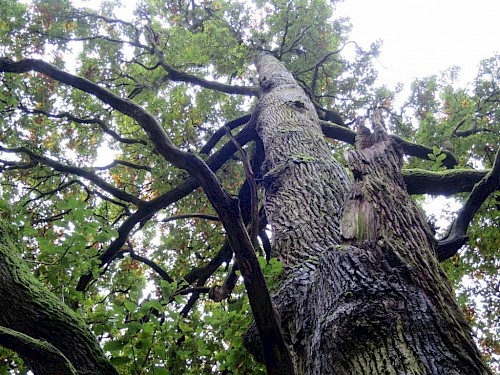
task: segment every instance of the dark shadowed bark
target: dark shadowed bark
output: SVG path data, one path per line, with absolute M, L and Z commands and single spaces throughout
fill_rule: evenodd
M 273 229 L 273 252 L 285 264 L 284 282 L 275 295 L 275 303 L 280 313 L 282 327 L 292 351 L 297 374 L 489 374 L 471 337 L 469 327 L 458 307 L 436 257 L 435 239 L 406 191 L 401 171 L 402 152 L 399 144 L 388 136 L 377 122 L 374 136 L 361 124 L 357 142 L 358 150 L 348 154 L 348 164 L 355 178 L 354 185 L 349 182 L 345 172 L 333 158 L 322 138 L 320 126 L 313 107 L 284 66 L 269 55 L 261 55 L 257 62 L 263 94 L 258 107 L 257 130 L 265 148 L 265 173 L 263 180 L 267 218 Z M 245 337 L 246 347 L 259 359 L 261 355 L 255 328 L 250 328 Z
M 88 375 L 117 374 L 116 370 L 111 366 L 94 337 L 80 318 L 37 280 L 18 255 L 19 251 L 12 238 L 12 234 L 1 224 L 0 229 L 0 345 L 16 351 L 32 370 L 36 374 L 75 374 Z

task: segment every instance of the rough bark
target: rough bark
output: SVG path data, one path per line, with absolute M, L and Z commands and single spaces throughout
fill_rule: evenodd
M 259 73 L 262 93 L 254 115 L 257 131 L 263 143 L 265 158 L 262 174 L 262 184 L 265 188 L 265 206 L 267 218 L 273 229 L 273 255 L 281 260 L 285 268 L 285 277 L 295 283 L 285 283 L 275 300 L 281 312 L 281 324 L 295 355 L 294 363 L 300 362 L 296 346 L 300 346 L 300 332 L 302 328 L 302 321 L 292 321 L 292 317 L 297 295 L 307 288 L 318 254 L 340 242 L 340 228 L 339 217 L 343 201 L 350 187 L 350 183 L 346 172 L 333 157 L 330 150 L 323 137 L 316 111 L 307 96 L 284 66 L 274 58 L 268 55 L 261 55 L 256 62 Z M 255 327 L 251 327 L 245 338 L 246 344 L 252 353 L 262 360 L 262 355 Z M 303 373 L 299 365 L 295 367 L 298 374 Z
M 475 185 L 485 177 L 488 172 L 487 170 L 457 169 L 436 172 L 420 169 L 406 169 L 402 171 L 407 190 L 409 194 L 420 194 L 443 195 L 448 196 L 459 193 L 472 191 Z
M 16 351 L 35 374 L 75 374 L 88 375 L 107 374 L 112 375 L 117 373 L 105 356 L 94 337 L 80 318 L 37 280 L 18 254 L 18 247 L 12 239 L 12 235 L 5 226 L 0 225 L 0 339 L 2 344 Z
M 348 154 L 349 166 L 355 176 L 355 185 L 351 186 L 343 169 L 333 159 L 328 147 L 323 142 L 318 121 L 312 106 L 282 65 L 270 56 L 260 56 L 257 63 L 263 92 L 258 109 L 257 130 L 264 144 L 266 173 L 263 180 L 267 218 L 273 229 L 273 253 L 284 262 L 285 270 L 283 285 L 275 294 L 275 304 L 280 312 L 282 327 L 292 351 L 297 374 L 489 374 L 472 339 L 469 327 L 458 307 L 436 257 L 434 238 L 406 191 L 400 169 L 402 157 L 401 147 L 380 129 L 373 137 L 365 127 L 357 142 L 359 150 Z M 246 347 L 259 359 L 261 354 L 255 329 L 250 328 L 245 338 Z
M 356 132 L 348 128 L 321 120 L 319 121 L 323 132 L 327 137 L 335 139 L 351 144 L 355 144 Z M 401 144 L 403 150 L 406 155 L 414 156 L 421 159 L 430 160 L 428 155 L 433 153 L 433 148 L 427 146 L 410 142 L 396 135 L 389 136 Z M 441 150 L 446 156 L 442 163 L 448 169 L 454 168 L 458 163 L 457 159 L 449 150 Z
M 262 182 L 265 189 L 265 203 L 266 215 L 273 228 L 273 234 L 275 254 L 288 269 L 294 267 L 313 256 L 317 256 L 320 250 L 340 242 L 340 230 L 338 216 L 350 184 L 347 174 L 333 157 L 330 149 L 324 140 L 315 109 L 305 93 L 282 64 L 270 55 L 261 55 L 257 61 L 262 93 L 255 115 L 257 119 L 257 131 L 264 145 L 265 158 Z
M 22 353 L 25 362 L 35 374 L 79 375 L 70 361 L 66 358 L 62 352 L 49 343 L 43 340 L 38 340 L 21 333 L 4 327 L 0 327 L 0 345 L 16 352 Z M 38 358 L 46 358 L 41 363 Z

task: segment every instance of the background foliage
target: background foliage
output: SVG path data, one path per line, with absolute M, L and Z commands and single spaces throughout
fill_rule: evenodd
M 127 219 L 147 202 L 166 195 L 185 182 L 187 175 L 161 159 L 140 127 L 129 118 L 102 104 L 94 97 L 34 73 L 0 75 L 0 210 L 27 248 L 23 256 L 39 279 L 86 320 L 121 374 L 257 374 L 265 372 L 242 348 L 241 336 L 252 319 L 241 282 L 226 301 L 216 303 L 207 298 L 208 288 L 222 284 L 232 265 L 232 257 L 224 242 L 224 232 L 218 221 L 201 218 L 215 213 L 199 189 L 152 212 L 151 217 L 133 227 L 117 258 L 101 271 L 97 258 L 120 234 Z M 442 149 L 452 151 L 459 159 L 458 167 L 488 169 L 500 143 L 499 112 L 500 55 L 481 62 L 475 81 L 467 88 L 456 87 L 457 68 L 413 82 L 409 98 L 400 109 L 395 106 L 396 91 L 375 86 L 376 72 L 372 64 L 381 46 L 376 42 L 368 52 L 358 49 L 356 57 L 348 62 L 340 52 L 348 41 L 349 21 L 335 18 L 335 1 L 318 0 L 234 1 L 139 0 L 134 11 L 115 0 L 103 1 L 99 8 L 83 0 L 78 5 L 68 0 L 0 1 L 0 54 L 13 59 L 42 58 L 62 69 L 73 72 L 143 106 L 161 122 L 173 142 L 182 149 L 214 156 L 229 139 L 226 134 L 213 148 L 203 147 L 223 124 L 247 114 L 255 102 L 256 79 L 253 58 L 261 48 L 277 54 L 320 107 L 339 112 L 348 126 L 356 116 L 376 107 L 385 109 L 389 130 L 409 140 L 435 148 L 428 162 L 408 157 L 406 167 L 444 170 Z M 500 357 L 500 251 L 499 221 L 500 196 L 497 192 L 484 204 L 469 231 L 471 242 L 444 265 L 486 357 L 492 364 Z M 236 195 L 245 180 L 241 154 L 237 154 L 217 172 L 225 188 Z M 24 373 L 23 365 L 12 353 L 0 349 L 0 373 Z M 279 279 L 280 264 L 261 257 L 262 266 L 272 286 Z M 81 277 L 90 272 L 96 279 L 84 293 L 74 289 Z M 341 157 L 345 144 L 332 139 L 332 149 Z M 242 88 L 239 94 L 229 93 L 229 84 Z M 256 148 L 248 144 L 247 153 L 253 155 Z M 222 85 L 207 88 L 207 80 Z M 151 268 L 151 261 L 164 272 Z M 179 217 L 196 212 L 197 217 Z

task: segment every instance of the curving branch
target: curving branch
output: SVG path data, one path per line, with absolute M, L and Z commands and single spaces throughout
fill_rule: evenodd
M 88 195 L 90 192 L 86 186 L 78 180 L 74 179 L 65 182 L 61 182 L 56 188 L 48 191 L 42 192 L 36 187 L 29 188 L 29 191 L 34 191 L 37 195 L 36 197 L 28 199 L 26 202 L 26 204 L 42 199 L 46 197 L 50 197 L 54 196 L 58 192 L 60 192 L 69 187 L 75 184 L 82 186 L 86 191 Z M 34 162 L 34 166 L 38 165 Z
M 110 169 L 118 165 L 122 165 L 129 168 L 143 170 L 150 172 L 153 170 L 149 167 L 144 165 L 141 165 L 129 162 L 124 160 L 117 159 L 115 160 L 114 160 L 109 164 L 105 166 L 99 167 L 94 167 L 91 169 L 98 170 L 105 170 Z
M 220 220 L 219 216 L 200 213 L 191 213 L 187 214 L 182 214 L 169 217 L 161 220 L 163 222 L 167 222 L 181 219 L 198 218 L 208 220 L 216 221 L 220 221 Z
M 38 163 L 31 160 L 29 162 L 25 163 L 21 163 L 13 161 L 0 159 L 0 171 L 20 170 L 24 170 L 31 169 L 37 166 Z
M 468 137 L 468 136 L 483 132 L 491 132 L 491 130 L 487 128 L 479 128 L 477 123 L 474 119 L 472 127 L 466 130 L 460 131 L 459 129 L 466 123 L 467 119 L 463 119 L 455 126 L 451 133 L 453 137 Z M 480 111 L 482 106 L 480 105 L 477 111 Z
M 359 51 L 360 50 L 361 50 L 357 43 L 353 41 L 348 41 L 342 45 L 338 50 L 332 51 L 328 53 L 316 63 L 312 69 L 314 70 L 313 76 L 311 84 L 311 89 L 312 93 L 315 93 L 316 89 L 317 82 L 319 75 L 319 70 L 332 56 L 337 55 L 349 44 L 355 44 Z
M 36 31 L 40 36 L 47 37 L 52 39 L 70 42 L 75 41 L 87 41 L 100 40 L 109 42 L 115 44 L 123 45 L 127 45 L 138 48 L 148 50 L 149 52 L 150 48 L 149 47 L 141 43 L 137 40 L 135 41 L 131 41 L 113 38 L 108 36 L 101 35 L 97 35 L 85 37 L 67 37 L 59 35 L 54 35 L 46 33 L 41 31 Z
M 76 117 L 68 112 L 64 112 L 57 114 L 50 113 L 46 111 L 34 109 L 29 109 L 22 105 L 18 107 L 24 112 L 28 114 L 38 114 L 43 115 L 49 118 L 65 119 L 80 124 L 97 124 L 105 134 L 107 134 L 117 141 L 126 144 L 138 144 L 145 145 L 149 144 L 145 140 L 126 138 L 121 136 L 116 132 L 107 126 L 103 120 L 95 118 L 90 118 L 88 119 Z M 123 165 L 135 169 L 139 169 L 151 172 L 151 168 L 147 166 L 137 164 L 118 159 L 105 166 L 91 168 L 94 170 L 104 170 L 109 169 L 117 165 Z
M 238 269 L 236 264 L 233 265 L 229 273 L 226 277 L 222 286 L 216 285 L 211 288 L 210 287 L 209 298 L 215 302 L 219 302 L 229 297 L 232 292 L 237 284 L 238 276 L 236 272 Z
M 286 13 L 287 15 L 285 24 L 283 28 L 283 32 L 279 48 L 278 49 L 279 52 L 277 54 L 280 61 L 284 53 L 284 49 L 288 35 L 289 29 L 291 25 L 289 17 L 291 3 L 290 2 L 287 6 L 287 11 Z
M 244 125 L 249 122 L 251 118 L 251 114 L 248 114 L 228 122 L 223 126 L 218 129 L 205 144 L 200 150 L 200 154 L 209 154 L 210 152 L 216 145 L 220 140 L 223 137 L 227 134 L 226 129 L 233 130 L 238 127 Z
M 248 86 L 237 86 L 225 84 L 214 81 L 210 81 L 178 70 L 169 65 L 165 60 L 163 53 L 159 50 L 156 50 L 156 54 L 159 59 L 159 63 L 168 74 L 168 78 L 173 81 L 189 83 L 205 88 L 228 94 L 236 94 L 248 96 L 257 96 L 259 92 L 259 88 Z
M 274 51 L 275 52 L 271 54 L 273 55 L 277 55 L 280 60 L 281 60 L 282 56 L 288 53 L 292 53 L 294 52 L 298 54 L 302 54 L 304 52 L 299 48 L 301 47 L 298 47 L 301 41 L 304 37 L 309 29 L 313 26 L 307 26 L 303 28 L 302 28 L 300 33 L 290 45 L 286 50 L 282 50 Z
M 240 191 L 240 193 L 248 189 L 250 199 L 246 201 L 249 207 L 250 220 L 247 231 L 254 247 L 257 250 L 259 246 L 258 242 L 259 222 L 259 201 L 257 184 L 255 179 L 255 175 L 247 154 L 233 136 L 230 129 L 226 129 L 231 140 L 238 149 L 241 156 L 242 161 L 246 177 L 245 183 Z
M 174 281 L 162 267 L 155 262 L 149 259 L 136 254 L 132 248 L 128 248 L 121 251 L 117 254 L 117 257 L 123 257 L 124 253 L 129 253 L 129 256 L 133 259 L 145 264 L 151 268 L 164 280 L 172 284 Z
M 0 345 L 6 348 L 14 351 L 18 353 L 28 365 L 33 372 L 40 375 L 49 373 L 65 375 L 78 375 L 77 371 L 65 355 L 58 349 L 48 342 L 44 340 L 37 339 L 17 331 L 4 327 L 0 326 Z M 44 358 L 43 364 L 40 364 L 40 358 Z
M 327 137 L 339 140 L 351 144 L 355 144 L 355 140 L 356 132 L 348 128 L 325 121 L 320 120 L 320 124 L 324 135 Z M 429 160 L 428 155 L 433 153 L 432 148 L 422 145 L 410 142 L 396 135 L 389 135 L 401 145 L 405 154 L 422 159 Z M 443 161 L 443 165 L 448 168 L 452 168 L 459 163 L 458 162 L 455 156 L 449 151 L 443 150 L 442 152 L 447 156 Z
M 62 119 L 66 119 L 72 122 L 80 124 L 95 124 L 99 126 L 104 133 L 110 136 L 117 141 L 126 144 L 138 144 L 147 145 L 147 141 L 139 139 L 134 139 L 126 138 L 121 136 L 116 132 L 107 126 L 104 121 L 100 119 L 92 118 L 86 119 L 77 117 L 73 115 L 68 112 L 63 112 L 56 114 L 51 113 L 41 110 L 33 109 L 29 109 L 22 105 L 18 107 L 24 112 L 30 114 L 40 114 L 50 118 Z
M 211 289 L 212 288 L 202 286 L 199 286 L 195 287 L 191 287 L 180 289 L 172 294 L 169 300 L 173 301 L 175 296 L 179 295 L 200 294 L 206 293 L 210 293 Z
M 437 243 L 437 254 L 440 261 L 445 260 L 453 256 L 468 239 L 466 233 L 469 225 L 475 214 L 486 199 L 496 190 L 500 189 L 500 148 L 497 152 L 492 169 L 488 172 L 474 188 L 467 199 L 464 205 L 459 212 L 457 218 L 453 221 L 446 237 Z
M 102 189 L 118 199 L 131 203 L 137 206 L 142 206 L 145 202 L 135 196 L 117 188 L 102 179 L 90 171 L 85 169 L 61 163 L 47 157 L 39 155 L 25 147 L 11 148 L 0 146 L 0 151 L 10 153 L 21 153 L 26 155 L 33 161 L 49 167 L 60 172 L 73 174 L 89 180 Z
M 229 264 L 233 256 L 232 250 L 226 239 L 224 243 L 215 256 L 204 266 L 193 269 L 187 274 L 184 277 L 188 284 L 192 284 L 196 282 L 196 287 L 200 288 L 204 287 L 206 282 L 223 263 Z M 197 301 L 199 299 L 200 293 L 193 293 L 184 307 L 181 312 L 181 316 L 186 317 Z M 209 291 L 212 288 L 206 287 Z
M 126 215 L 130 215 L 130 209 L 127 204 L 117 200 L 113 199 L 99 191 L 91 189 L 81 181 L 77 179 L 73 179 L 66 182 L 62 183 L 56 188 L 49 191 L 43 192 L 35 188 L 31 188 L 29 189 L 35 191 L 38 196 L 34 198 L 27 200 L 26 204 L 38 200 L 45 198 L 43 197 L 51 196 L 74 184 L 81 186 L 85 191 L 87 193 L 87 197 L 91 195 L 95 195 L 99 197 L 103 200 L 111 203 L 118 206 L 122 207 Z
M 133 30 L 135 35 L 135 40 L 138 42 L 140 38 L 140 30 L 133 24 L 129 22 L 119 19 L 112 18 L 97 14 L 86 12 L 78 12 L 70 13 L 70 16 L 76 19 L 89 18 L 93 18 L 96 20 L 100 20 L 106 23 L 111 24 L 118 24 L 129 28 Z
M 190 285 L 196 281 L 197 287 L 202 287 L 213 274 L 223 263 L 229 264 L 232 260 L 233 254 L 232 250 L 226 239 L 218 252 L 205 266 L 195 268 L 183 277 Z M 250 187 L 248 182 L 245 182 L 241 188 L 238 195 L 241 205 L 244 220 L 247 225 L 252 218 L 251 211 L 252 200 L 247 198 L 250 194 Z M 222 286 L 214 285 L 210 290 L 215 292 L 210 298 L 226 298 L 235 287 L 235 282 L 233 272 L 235 270 L 234 265 L 231 271 L 226 278 Z M 259 235 L 262 240 L 264 249 L 269 246 L 267 254 L 270 258 L 270 244 L 265 229 L 267 222 L 263 208 L 260 214 L 258 227 Z M 181 316 L 186 316 L 199 298 L 199 293 L 195 293 L 190 298 L 188 302 L 181 312 Z
M 136 225 L 147 220 L 160 210 L 166 208 L 171 204 L 178 201 L 188 195 L 200 186 L 195 178 L 189 177 L 183 183 L 154 199 L 146 203 L 141 207 L 132 215 L 125 220 L 118 230 L 118 237 L 112 242 L 108 248 L 99 258 L 101 266 L 106 266 L 113 260 L 118 252 L 125 243 L 130 233 Z M 207 164 L 213 171 L 217 171 L 237 150 L 233 142 L 229 141 L 220 150 L 215 153 L 207 160 Z M 239 144 L 243 145 L 253 139 L 255 135 L 254 129 L 248 126 L 240 131 L 235 137 Z M 79 291 L 84 291 L 93 279 L 92 273 L 88 273 L 80 278 L 76 289 Z
M 476 125 L 471 128 L 467 130 L 461 131 L 457 131 L 453 132 L 453 136 L 458 137 L 464 137 L 462 138 L 468 137 L 475 134 L 483 132 L 488 133 L 492 132 L 491 131 L 490 129 L 486 128 L 478 128 L 477 125 Z

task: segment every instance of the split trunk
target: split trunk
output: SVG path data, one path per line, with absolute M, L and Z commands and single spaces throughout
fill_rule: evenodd
M 435 252 L 435 241 L 418 209 L 407 194 L 401 174 L 402 154 L 399 145 L 388 138 L 380 123 L 375 122 L 373 135 L 361 123 L 356 150 L 349 153 L 347 160 L 355 179 L 351 181 L 343 167 L 334 159 L 330 148 L 324 140 L 315 109 L 305 94 L 282 64 L 270 55 L 261 55 L 257 61 L 262 93 L 256 110 L 257 131 L 263 144 L 265 153 L 263 180 L 267 218 L 272 227 L 274 253 L 285 265 L 284 283 L 274 297 L 281 319 L 282 328 L 292 353 L 296 374 L 407 374 L 490 374 L 470 334 L 470 328 L 455 301 L 450 287 L 439 265 Z M 245 338 L 248 349 L 259 359 L 259 345 L 254 330 L 250 329 Z

